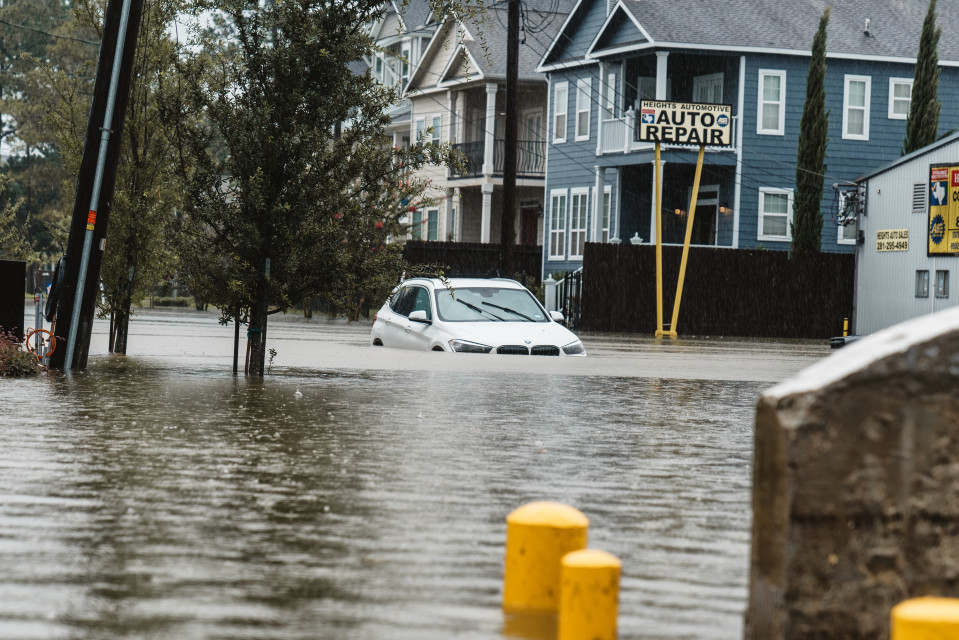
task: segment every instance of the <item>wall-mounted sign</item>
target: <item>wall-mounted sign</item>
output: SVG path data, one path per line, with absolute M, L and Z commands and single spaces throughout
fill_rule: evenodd
M 687 145 L 732 146 L 732 105 L 700 103 L 685 103 L 645 100 L 641 102 L 639 118 L 640 128 L 639 137 L 640 141 Z
M 928 228 L 928 256 L 952 255 L 959 256 L 959 163 L 931 165 L 930 170 Z
M 909 229 L 891 229 L 889 230 L 881 230 L 877 231 L 876 251 L 880 252 L 901 251 L 908 251 L 909 245 Z

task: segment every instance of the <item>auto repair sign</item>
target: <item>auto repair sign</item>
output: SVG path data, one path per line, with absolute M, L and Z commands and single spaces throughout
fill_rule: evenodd
M 959 256 L 959 167 L 955 163 L 930 165 L 928 221 L 928 256 L 948 255 Z
M 639 140 L 646 142 L 656 142 L 685 145 L 732 146 L 732 105 L 700 103 L 686 103 L 645 100 L 641 103 L 639 116 L 640 128 Z

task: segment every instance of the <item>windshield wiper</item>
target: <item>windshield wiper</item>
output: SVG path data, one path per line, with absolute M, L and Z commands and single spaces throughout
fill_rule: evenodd
M 484 301 L 481 304 L 493 307 L 498 309 L 515 315 L 521 317 L 530 322 L 535 322 L 534 319 L 522 313 L 509 308 L 498 305 Z
M 498 321 L 505 321 L 504 319 L 486 310 L 476 306 L 472 304 L 461 299 L 457 299 L 456 302 L 460 303 L 466 306 L 481 315 L 485 313 L 493 317 Z

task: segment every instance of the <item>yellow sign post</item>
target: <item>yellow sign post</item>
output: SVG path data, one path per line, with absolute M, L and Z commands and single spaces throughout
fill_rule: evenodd
M 663 335 L 663 294 L 662 261 L 662 232 L 661 209 L 661 153 L 660 142 L 655 142 L 655 173 L 656 231 L 656 277 L 657 299 L 657 329 L 655 334 L 658 338 Z
M 685 277 L 685 273 L 688 257 L 696 208 L 702 168 L 704 157 L 705 146 L 701 145 L 699 150 L 688 214 L 687 224 L 676 293 L 669 331 L 663 334 L 670 337 L 678 337 L 677 328 L 679 312 Z

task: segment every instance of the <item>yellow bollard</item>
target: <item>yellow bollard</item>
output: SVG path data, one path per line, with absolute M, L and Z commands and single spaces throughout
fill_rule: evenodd
M 849 322 L 848 318 L 844 318 L 843 327 L 843 337 L 847 337 L 848 335 L 848 330 Z
M 561 576 L 561 600 L 559 614 L 559 640 L 616 640 L 617 634 L 618 600 L 621 564 L 618 558 L 604 551 L 589 549 L 569 553 L 563 558 Z
M 891 640 L 943 640 L 949 638 L 959 638 L 959 599 L 934 597 L 923 597 L 904 601 L 893 608 L 891 614 Z
M 504 582 L 503 609 L 512 612 L 557 611 L 559 601 L 559 583 L 561 560 L 568 552 L 585 549 L 587 540 L 588 518 L 575 508 L 555 502 L 533 502 L 520 507 L 508 515 Z

